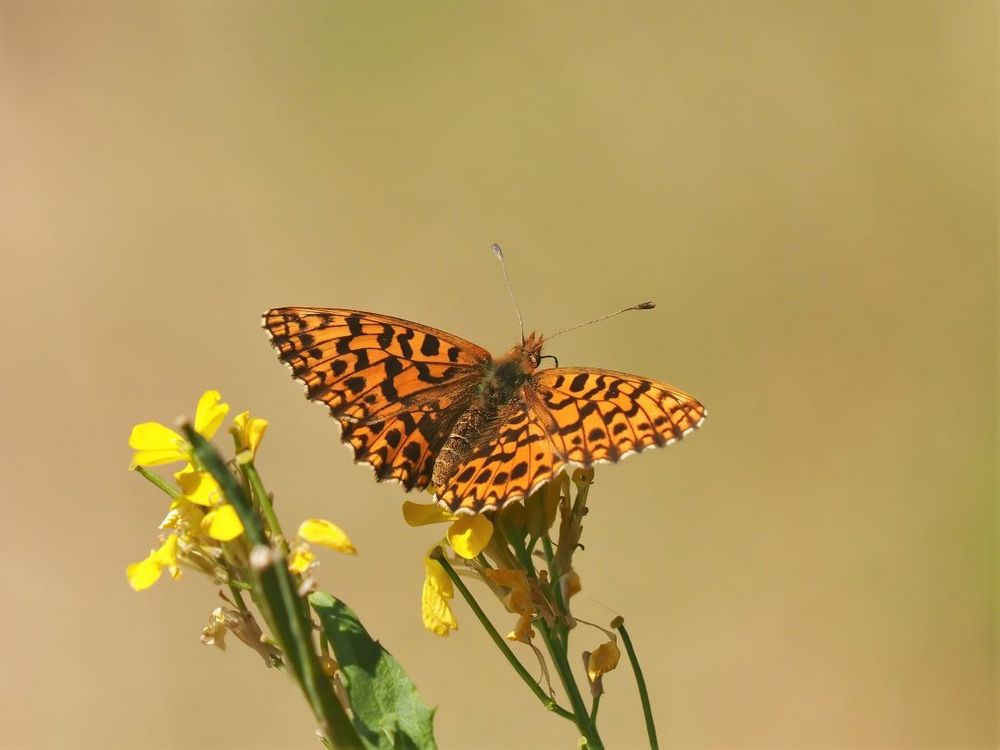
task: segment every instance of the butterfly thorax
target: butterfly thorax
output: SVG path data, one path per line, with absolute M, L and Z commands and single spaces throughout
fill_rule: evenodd
M 523 343 L 514 347 L 502 356 L 484 364 L 482 379 L 475 389 L 471 404 L 455 424 L 448 438 L 439 452 L 434 464 L 432 482 L 437 485 L 445 484 L 454 473 L 456 468 L 466 460 L 480 443 L 490 439 L 498 426 L 505 407 L 520 398 L 522 388 L 538 365 L 542 342 L 542 337 L 532 333 Z

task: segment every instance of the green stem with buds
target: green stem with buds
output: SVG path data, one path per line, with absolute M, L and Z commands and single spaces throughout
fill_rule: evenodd
M 431 557 L 439 562 L 454 585 L 459 591 L 488 634 L 518 674 L 548 710 L 562 717 L 575 722 L 577 717 L 573 713 L 558 705 L 552 697 L 546 694 L 542 688 L 534 679 L 512 651 L 504 639 L 496 629 L 458 574 L 444 555 L 439 546 L 431 552 Z
M 534 621 L 542 635 L 573 709 L 577 726 L 587 742 L 587 750 L 603 750 L 603 744 L 586 708 L 580 691 L 567 658 L 568 644 L 568 631 L 565 632 L 565 637 L 561 640 L 558 625 L 550 628 L 544 619 L 540 617 Z M 534 583 L 538 585 L 538 577 L 529 553 L 522 539 L 516 535 L 509 535 L 507 538 L 520 563 Z
M 284 562 L 284 555 L 275 555 L 276 550 L 270 546 L 260 519 L 242 485 L 224 463 L 211 444 L 188 424 L 183 424 L 182 429 L 200 465 L 211 474 L 240 518 L 252 560 L 251 568 L 259 583 L 261 611 L 309 702 L 325 736 L 337 748 L 360 750 L 365 746 L 333 691 L 332 684 L 323 672 L 313 645 L 310 616 L 304 601 L 297 595 L 295 582 Z M 261 552 L 269 559 L 259 560 Z

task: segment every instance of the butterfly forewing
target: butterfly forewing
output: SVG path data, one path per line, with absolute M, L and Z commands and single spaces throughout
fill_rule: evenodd
M 309 399 L 326 404 L 343 428 L 342 439 L 353 447 L 356 459 L 373 465 L 378 479 L 395 478 L 410 488 L 427 486 L 437 449 L 446 438 L 453 423 L 464 412 L 471 391 L 491 357 L 486 350 L 445 332 L 398 318 L 346 309 L 286 307 L 269 310 L 263 320 L 281 359 L 303 385 Z

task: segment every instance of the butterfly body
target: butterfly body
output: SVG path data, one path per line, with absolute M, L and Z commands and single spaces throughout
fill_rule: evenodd
M 281 358 L 304 387 L 308 398 L 325 404 L 342 428 L 342 440 L 353 448 L 356 461 L 371 464 L 378 480 L 397 479 L 408 489 L 434 487 L 438 500 L 456 513 L 474 513 L 497 508 L 525 496 L 569 465 L 589 466 L 599 462 L 613 462 L 649 447 L 667 445 L 687 435 L 704 421 L 706 410 L 697 400 L 672 386 L 625 373 L 587 368 L 539 368 L 543 337 L 533 333 L 496 360 L 483 348 L 445 332 L 398 318 L 353 310 L 291 307 L 265 312 L 264 323 Z
M 468 403 L 462 405 L 464 412 L 455 424 L 435 460 L 432 475 L 432 483 L 437 486 L 445 485 L 455 474 L 457 469 L 472 453 L 475 447 L 486 437 L 491 437 L 499 428 L 505 410 L 523 396 L 521 392 L 530 379 L 530 373 L 537 368 L 542 344 L 542 338 L 532 333 L 524 343 L 514 347 L 502 357 L 483 362 L 483 376 Z

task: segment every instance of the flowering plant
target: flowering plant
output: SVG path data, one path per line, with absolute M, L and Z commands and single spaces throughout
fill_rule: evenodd
M 432 713 L 421 701 L 412 682 L 389 653 L 369 635 L 354 612 L 333 596 L 319 591 L 313 574 L 317 564 L 310 545 L 321 545 L 352 556 L 357 552 L 345 532 L 325 519 L 307 519 L 300 524 L 295 539 L 288 542 L 254 462 L 268 423 L 245 412 L 237 416 L 231 429 L 236 457 L 227 463 L 210 441 L 230 409 L 216 391 L 208 391 L 200 399 L 193 424 L 182 422 L 180 434 L 154 421 L 136 425 L 128 441 L 135 452 L 131 467 L 170 496 L 170 505 L 160 528 L 158 547 L 142 560 L 126 567 L 127 580 L 137 592 L 151 587 L 166 569 L 175 580 L 187 569 L 198 571 L 229 592 L 224 605 L 214 609 L 202 634 L 202 642 L 225 650 L 227 632 L 260 654 L 267 665 L 288 673 L 299 685 L 318 722 L 318 733 L 327 747 L 388 750 L 395 747 L 436 748 L 431 723 Z M 172 483 L 148 470 L 147 466 L 183 462 Z
M 315 544 L 352 556 L 357 552 L 346 533 L 327 519 L 302 520 L 292 541 L 286 537 L 254 461 L 269 423 L 244 411 L 233 420 L 234 459 L 227 461 L 211 442 L 230 410 L 217 391 L 208 391 L 200 398 L 193 423 L 182 422 L 179 433 L 154 421 L 134 426 L 129 442 L 135 452 L 130 467 L 166 493 L 171 501 L 159 529 L 157 547 L 145 558 L 126 567 L 127 580 L 137 592 L 151 587 L 166 571 L 175 580 L 187 569 L 207 576 L 220 587 L 225 605 L 213 609 L 201 641 L 224 650 L 228 632 L 261 655 L 266 665 L 288 673 L 300 687 L 317 720 L 319 736 L 328 747 L 378 749 L 402 748 L 436 749 L 432 725 L 433 712 L 422 703 L 411 680 L 389 653 L 368 634 L 357 615 L 336 597 L 317 590 Z M 547 710 L 573 723 L 581 737 L 580 746 L 592 750 L 604 748 L 597 724 L 604 676 L 619 664 L 621 643 L 627 652 L 638 686 L 651 749 L 658 747 L 645 681 L 622 617 L 616 617 L 607 629 L 573 616 L 570 604 L 582 587 L 573 563 L 580 541 L 594 470 L 577 468 L 571 475 L 562 473 L 523 500 L 479 515 L 454 515 L 434 503 L 403 503 L 404 520 L 411 526 L 448 523 L 444 539 L 426 554 L 421 607 L 424 627 L 442 637 L 459 627 L 451 605 L 457 589 L 500 652 Z M 502 637 L 462 578 L 480 582 L 488 596 L 496 596 L 515 619 L 509 633 Z M 579 652 L 589 707 L 572 668 L 570 640 L 581 624 L 599 633 L 593 649 Z M 511 649 L 512 644 L 529 649 L 541 675 L 536 679 Z M 183 463 L 171 482 L 149 470 L 150 466 Z M 568 707 L 561 703 L 549 677 L 555 671 Z

